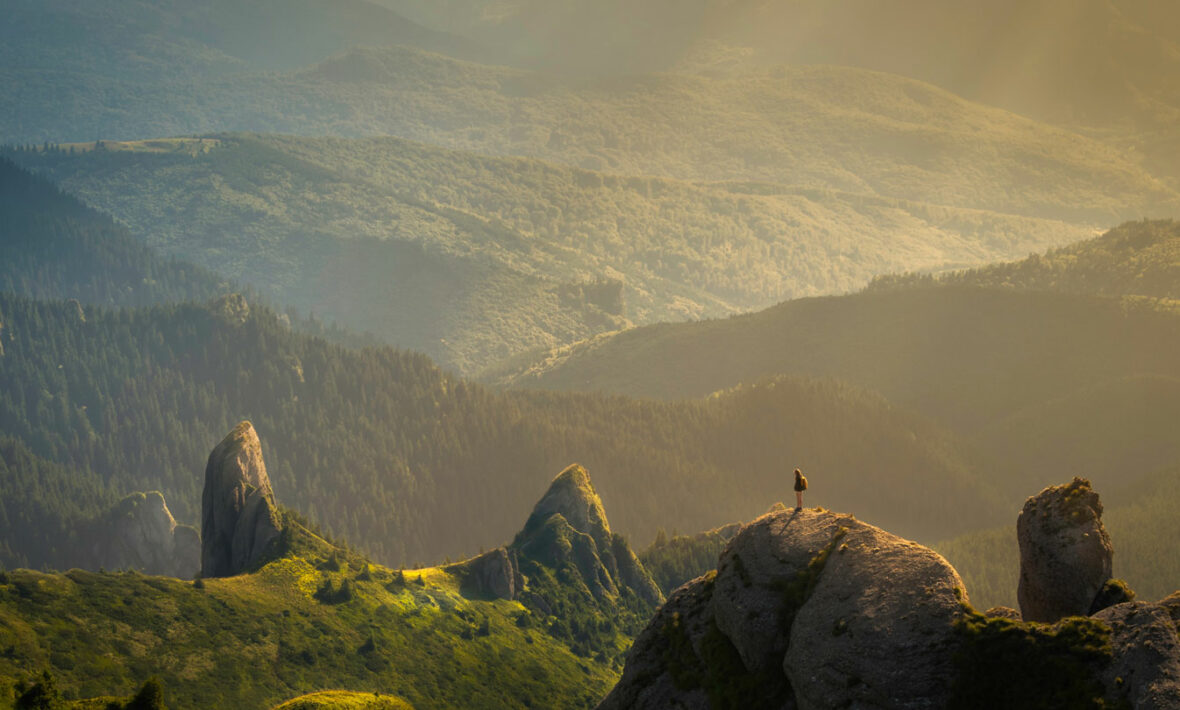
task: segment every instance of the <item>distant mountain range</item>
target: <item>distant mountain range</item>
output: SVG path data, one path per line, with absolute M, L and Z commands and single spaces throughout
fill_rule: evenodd
M 985 3 L 915 0 L 902 5 L 876 0 L 841 0 L 819 3 L 804 0 L 704 1 L 688 5 L 672 0 L 549 3 L 539 0 L 379 0 L 423 24 L 471 38 L 512 57 L 517 64 L 585 75 L 663 71 L 726 72 L 776 64 L 827 64 L 862 67 L 926 81 L 968 98 L 1043 120 L 1090 131 L 1137 153 L 1151 168 L 1180 179 L 1180 121 L 1180 13 L 1175 4 L 1153 0 L 1003 0 Z

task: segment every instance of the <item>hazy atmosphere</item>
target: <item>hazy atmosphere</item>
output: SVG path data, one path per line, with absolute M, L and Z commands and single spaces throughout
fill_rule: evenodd
M 1180 708 L 1180 162 L 1180 4 L 1153 0 L 0 0 L 0 708 L 500 709 Z

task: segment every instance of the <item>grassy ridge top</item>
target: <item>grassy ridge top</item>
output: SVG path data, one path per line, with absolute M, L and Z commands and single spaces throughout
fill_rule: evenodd
M 276 706 L 273 710 L 414 710 L 410 704 L 399 698 L 372 693 L 360 693 L 338 690 L 330 690 L 307 694 L 290 700 Z
M 402 697 L 416 708 L 592 707 L 618 677 L 613 667 L 578 657 L 544 630 L 517 623 L 531 614 L 517 602 L 468 600 L 459 593 L 457 580 L 439 569 L 399 572 L 376 566 L 335 570 L 314 559 L 288 558 L 271 563 L 255 574 L 192 583 L 131 573 L 91 573 L 74 570 L 64 574 L 46 574 L 24 570 L 0 572 L 0 642 L 7 651 L 0 659 L 0 678 L 13 679 L 50 667 L 68 697 L 129 694 L 147 675 L 158 675 L 165 685 L 169 708 L 264 707 L 327 685 L 358 691 L 347 705 L 330 704 L 321 696 L 298 700 L 292 707 L 371 707 L 358 701 L 375 693 Z M 326 583 L 336 589 L 347 583 L 350 596 L 321 601 L 316 594 Z M 373 706 L 407 708 L 406 701 Z
M 623 177 L 524 158 L 498 158 L 393 139 L 319 139 L 255 135 L 225 135 L 205 140 L 114 144 L 98 151 L 71 145 L 60 150 L 11 154 L 112 215 L 165 254 L 181 257 L 256 288 L 277 300 L 428 354 L 466 373 L 524 350 L 555 347 L 629 324 L 724 315 L 788 298 L 858 289 L 875 274 L 908 268 L 939 269 L 1003 259 L 1089 236 L 1090 228 L 1064 222 L 766 183 L 694 183 L 650 177 Z

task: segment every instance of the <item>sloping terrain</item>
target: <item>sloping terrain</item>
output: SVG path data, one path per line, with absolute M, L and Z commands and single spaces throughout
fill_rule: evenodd
M 912 269 L 939 269 L 994 261 L 1088 236 L 1088 228 L 1066 223 L 831 192 L 752 183 L 692 183 L 654 178 L 625 178 L 528 159 L 494 158 L 391 139 L 345 140 L 225 134 L 215 138 L 85 146 L 9 154 L 112 216 L 165 254 L 197 263 L 281 302 L 429 355 L 465 373 L 528 349 L 555 347 L 629 324 L 724 315 L 794 297 L 857 289 L 878 273 Z
M 1168 425 L 1176 410 L 1180 325 L 1174 300 L 1153 296 L 1175 293 L 1165 282 L 1174 269 L 1171 245 L 1177 238 L 1173 222 L 1150 225 L 1127 224 L 1097 240 L 1010 267 L 1001 266 L 943 280 L 905 279 L 846 297 L 794 300 L 755 314 L 702 323 L 652 326 L 601 337 L 488 373 L 497 382 L 557 389 L 612 392 L 668 398 L 697 396 L 778 373 L 838 377 L 879 392 L 894 404 L 922 412 L 974 440 L 976 468 L 1010 495 L 1081 472 L 1109 492 L 1176 460 L 1178 450 Z M 988 285 L 1011 272 L 1012 283 Z
M 0 679 L 14 680 L 50 671 L 68 698 L 128 694 L 149 675 L 162 679 L 170 708 L 266 707 L 286 698 L 330 685 L 401 697 L 417 708 L 592 707 L 616 679 L 631 632 L 618 627 L 628 617 L 590 594 L 563 566 L 532 562 L 534 580 L 524 600 L 482 598 L 463 592 L 463 565 L 405 570 L 384 568 L 321 538 L 288 512 L 283 515 L 283 534 L 271 559 L 253 573 L 189 582 L 130 571 L 43 573 L 28 570 L 0 571 L 0 640 L 7 652 L 0 659 Z M 351 705 L 332 705 L 324 696 L 299 698 L 290 707 L 364 707 L 356 694 Z M 594 627 L 592 640 L 568 633 L 571 621 Z M 640 624 L 653 608 L 636 601 Z M 545 584 L 558 573 L 568 585 Z M 405 708 L 407 703 L 387 701 L 382 707 Z M 560 603 L 563 615 L 556 619 L 552 610 Z
M 873 69 L 929 82 L 972 100 L 1001 107 L 1042 120 L 1086 130 L 1125 149 L 1156 171 L 1180 179 L 1180 134 L 1176 130 L 1180 99 L 1180 14 L 1174 4 L 1155 0 L 1005 0 L 983 4 L 918 0 L 901 5 L 875 0 L 840 0 L 815 4 L 806 0 L 706 1 L 688 5 L 668 0 L 548 3 L 541 0 L 378 0 L 424 24 L 472 38 L 514 57 L 519 64 L 588 75 L 660 71 L 733 72 L 770 64 L 833 64 Z

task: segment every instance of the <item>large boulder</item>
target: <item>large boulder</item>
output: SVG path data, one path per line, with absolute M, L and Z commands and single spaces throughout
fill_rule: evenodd
M 1113 660 L 1103 673 L 1103 681 L 1111 695 L 1124 697 L 1135 710 L 1161 710 L 1180 708 L 1180 639 L 1177 635 L 1176 621 L 1167 600 L 1161 603 L 1129 602 L 1116 605 L 1100 611 L 1092 617 L 1110 626 Z
M 1087 480 L 1076 478 L 1070 484 L 1047 488 L 1027 500 L 1017 522 L 1017 535 L 1021 558 L 1018 599 L 1023 619 L 1027 621 L 1054 622 L 1064 617 L 1089 615 L 1097 597 L 1112 574 L 1113 547 L 1101 520 L 1103 506 Z
M 707 694 L 759 708 L 940 708 L 949 701 L 956 639 L 954 625 L 967 599 L 957 572 L 938 553 L 847 516 L 828 512 L 776 510 L 743 527 L 722 553 L 715 576 L 698 579 L 679 589 L 635 645 L 619 685 L 601 707 L 698 707 L 698 684 Z M 651 703 L 627 705 L 651 697 Z M 671 698 L 676 704 L 658 705 Z
M 243 420 L 213 450 L 207 463 L 202 501 L 202 529 L 201 574 L 207 577 L 220 577 L 236 575 L 252 568 L 259 562 L 269 545 L 279 537 L 282 527 L 278 509 L 263 460 L 260 441 L 251 423 Z

